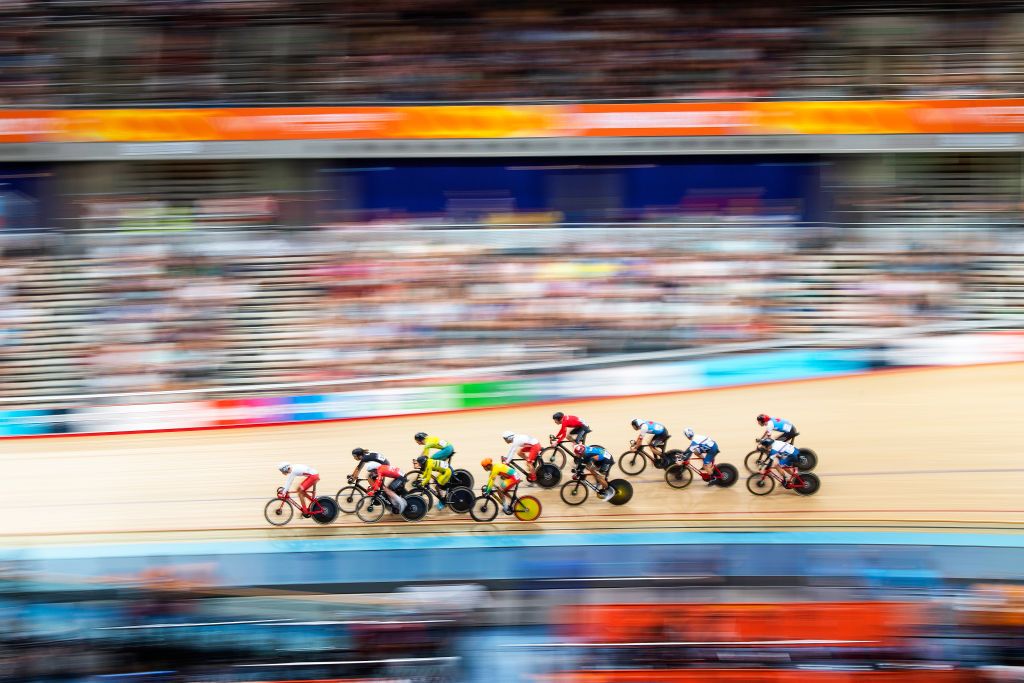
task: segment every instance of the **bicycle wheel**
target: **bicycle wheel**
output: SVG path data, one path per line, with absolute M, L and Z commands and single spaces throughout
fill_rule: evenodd
M 341 512 L 348 514 L 354 513 L 359 502 L 365 494 L 360 489 L 355 486 L 348 486 L 339 490 L 335 497 L 335 500 Z
M 312 519 L 319 524 L 329 524 L 337 518 L 339 510 L 337 502 L 332 498 L 328 496 L 321 496 L 316 499 L 316 502 L 319 506 L 319 511 L 312 513 Z
M 693 481 L 693 474 L 688 466 L 676 464 L 668 468 L 665 472 L 665 479 L 671 488 L 681 489 L 686 487 Z
M 552 488 L 559 484 L 561 479 L 561 471 L 555 465 L 545 462 L 538 467 L 536 473 L 536 481 L 537 485 L 543 488 Z
M 550 446 L 541 450 L 539 457 L 540 461 L 544 463 L 552 464 L 560 470 L 564 468 L 566 461 L 566 454 L 557 446 Z
M 407 521 L 413 522 L 418 521 L 426 515 L 428 510 L 428 504 L 419 494 L 405 496 L 406 507 L 401 516 Z
M 472 490 L 474 486 L 474 479 L 471 473 L 464 469 L 457 469 L 453 471 L 451 479 L 449 481 L 448 486 L 453 488 L 464 487 Z
M 413 488 L 411 495 L 419 496 L 424 499 L 428 509 L 434 507 L 434 496 L 427 488 Z
M 496 517 L 501 506 L 496 499 L 489 495 L 481 495 L 475 499 L 471 507 L 470 512 L 473 519 L 478 522 L 490 522 Z
M 449 491 L 446 501 L 447 507 L 455 513 L 462 514 L 469 512 L 473 505 L 474 499 L 474 495 L 471 489 L 464 487 L 457 487 Z
M 794 488 L 793 490 L 802 495 L 812 495 L 818 491 L 820 487 L 820 479 L 812 473 L 804 473 L 802 472 L 799 474 L 802 485 Z
M 773 491 L 776 483 L 774 478 L 760 473 L 754 473 L 749 476 L 746 484 L 748 489 L 752 494 L 760 496 L 767 495 Z
M 738 479 L 739 474 L 736 467 L 728 463 L 724 463 L 717 466 L 719 478 L 715 485 L 724 488 L 728 488 L 734 485 Z
M 560 495 L 563 501 L 567 504 L 573 506 L 579 505 L 586 501 L 589 494 L 589 489 L 582 482 L 576 481 L 570 481 L 561 486 Z
M 282 526 L 290 522 L 294 515 L 294 510 L 292 505 L 283 500 L 275 498 L 270 500 L 266 505 L 264 513 L 266 519 L 271 525 L 278 526 Z
M 373 496 L 364 496 L 357 505 L 356 510 L 356 515 L 363 521 L 367 523 L 374 523 L 380 520 L 383 516 L 386 510 L 384 505 Z
M 797 455 L 797 464 L 799 472 L 809 472 L 815 469 L 815 468 L 818 463 L 818 458 L 816 454 L 812 449 L 800 448 Z
M 751 473 L 760 473 L 761 469 L 757 464 L 761 456 L 760 451 L 755 449 L 746 455 L 744 461 L 744 465 L 747 471 Z
M 626 451 L 620 457 L 618 463 L 620 468 L 626 475 L 635 476 L 641 474 L 647 466 L 647 458 L 641 452 Z
M 616 493 L 608 502 L 613 505 L 623 505 L 631 500 L 633 493 L 633 488 L 630 482 L 624 479 L 610 480 L 609 485 Z
M 518 499 L 513 510 L 515 517 L 521 521 L 534 521 L 540 516 L 542 509 L 540 501 L 536 498 L 532 496 L 525 496 Z

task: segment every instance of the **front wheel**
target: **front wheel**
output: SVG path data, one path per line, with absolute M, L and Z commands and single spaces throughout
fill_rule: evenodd
M 470 511 L 474 502 L 474 495 L 471 489 L 464 487 L 456 487 L 449 492 L 446 501 L 447 507 L 453 512 L 457 514 L 462 514 Z
M 815 469 L 815 468 L 818 463 L 818 458 L 816 454 L 812 449 L 800 448 L 797 455 L 797 467 L 800 472 L 809 472 Z
M 383 516 L 385 512 L 385 505 L 373 496 L 364 496 L 357 505 L 356 510 L 356 514 L 359 519 L 367 523 L 374 523 L 380 520 Z
M 404 498 L 406 506 L 401 515 L 406 521 L 414 522 L 420 520 L 427 514 L 428 508 L 428 504 L 425 499 L 418 494 L 413 495 L 409 495 Z
M 515 517 L 521 521 L 534 521 L 540 516 L 542 509 L 540 501 L 536 498 L 532 496 L 525 496 L 518 499 L 513 510 Z
M 630 482 L 624 479 L 610 480 L 609 485 L 616 493 L 608 502 L 613 505 L 623 505 L 631 500 L 633 493 L 633 488 Z
M 472 490 L 474 486 L 474 479 L 471 473 L 464 469 L 455 469 L 452 474 L 451 478 L 448 483 L 448 487 L 464 487 Z
M 718 487 L 728 488 L 734 485 L 738 479 L 738 469 L 734 466 L 728 463 L 717 465 L 718 475 L 718 479 L 716 483 Z
M 335 500 L 341 512 L 348 514 L 354 513 L 359 502 L 363 498 L 364 494 L 360 489 L 355 486 L 348 486 L 339 490 L 335 497 Z
M 775 487 L 775 479 L 770 476 L 764 475 L 760 473 L 754 473 L 748 477 L 746 485 L 748 489 L 752 494 L 760 496 L 766 495 L 772 492 Z
M 623 473 L 630 476 L 635 476 L 641 474 L 647 466 L 647 459 L 643 454 L 638 451 L 626 451 L 620 457 L 618 461 L 619 466 Z
M 665 479 L 671 488 L 681 489 L 686 487 L 693 481 L 693 474 L 690 469 L 685 465 L 676 464 L 668 468 L 665 472 Z
M 562 501 L 571 506 L 576 506 L 585 502 L 589 494 L 589 488 L 580 481 L 568 481 L 562 486 L 560 494 Z
M 278 526 L 282 526 L 290 522 L 294 515 L 294 507 L 284 500 L 276 498 L 271 500 L 266 504 L 264 513 L 266 519 L 271 525 Z
M 760 473 L 761 469 L 758 465 L 758 463 L 762 455 L 759 450 L 755 449 L 746 455 L 744 461 L 744 465 L 747 471 L 751 473 Z
M 328 496 L 321 496 L 316 499 L 316 502 L 319 506 L 319 510 L 311 515 L 315 523 L 322 524 L 329 524 L 337 518 L 339 511 L 338 505 L 334 499 Z
M 551 464 L 561 471 L 564 467 L 566 462 L 566 454 L 557 446 L 550 446 L 541 450 L 539 457 L 540 461 L 544 463 Z
M 537 485 L 543 488 L 552 488 L 559 484 L 561 479 L 561 471 L 554 465 L 546 462 L 538 466 L 536 473 L 536 481 Z
M 499 510 L 500 505 L 496 499 L 490 495 L 481 495 L 476 498 L 471 506 L 470 513 L 473 519 L 478 522 L 489 522 L 495 519 Z
M 800 473 L 799 476 L 801 481 L 801 485 L 793 489 L 799 494 L 807 496 L 808 495 L 812 495 L 818 491 L 820 487 L 820 479 L 815 475 L 811 473 Z

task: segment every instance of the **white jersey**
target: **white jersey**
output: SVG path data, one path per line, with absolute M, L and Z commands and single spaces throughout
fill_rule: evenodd
M 291 485 L 296 477 L 302 476 L 303 477 L 319 474 L 317 470 L 307 465 L 299 464 L 292 464 L 290 473 L 287 478 L 284 488 L 286 491 L 290 490 Z
M 525 446 L 530 446 L 539 445 L 539 440 L 531 436 L 523 434 L 515 434 L 512 439 L 508 453 L 502 459 L 503 462 L 507 464 L 518 451 Z
M 690 450 L 710 451 L 717 446 L 716 442 L 712 439 L 704 435 L 694 434 L 694 435 L 688 448 Z

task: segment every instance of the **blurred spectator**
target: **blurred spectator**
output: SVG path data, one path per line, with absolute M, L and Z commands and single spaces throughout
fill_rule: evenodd
M 267 104 L 656 98 L 673 99 L 980 97 L 1019 95 L 1022 81 L 1021 44 L 1024 25 L 1015 9 L 955 0 L 937 6 L 907 5 L 896 8 L 880 0 L 831 7 L 807 0 L 774 5 L 750 2 L 672 4 L 663 0 L 638 6 L 605 0 L 583 4 L 522 2 L 515 5 L 488 0 L 470 3 L 447 0 L 353 0 L 342 4 L 316 0 L 244 2 L 201 0 L 189 2 L 71 1 L 5 2 L 0 8 L 0 80 L 4 85 L 0 104 L 11 106 L 74 106 L 120 104 Z

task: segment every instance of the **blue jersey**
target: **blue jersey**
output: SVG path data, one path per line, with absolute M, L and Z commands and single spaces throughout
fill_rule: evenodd
M 695 434 L 691 440 L 689 448 L 691 450 L 698 450 L 703 453 L 707 453 L 714 450 L 716 453 L 718 449 L 717 443 L 709 437 Z
M 772 442 L 769 454 L 778 458 L 779 465 L 784 465 L 792 463 L 798 452 L 797 448 L 791 444 L 776 440 Z
M 780 418 L 774 418 L 773 416 L 765 426 L 768 429 L 782 433 L 788 433 L 794 430 L 794 427 L 792 423 Z
M 608 451 L 602 447 L 598 446 L 587 446 L 583 455 L 582 458 L 584 462 L 591 461 L 604 461 L 611 460 L 612 457 Z
M 659 436 L 664 435 L 667 431 L 663 424 L 651 421 L 642 422 L 640 429 L 641 433 L 645 433 Z

